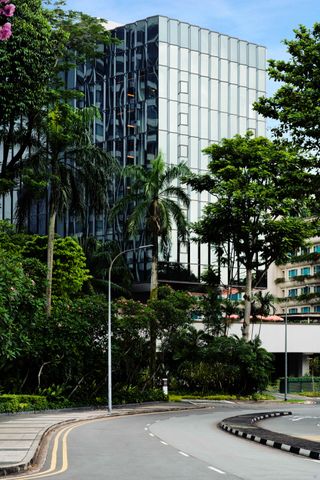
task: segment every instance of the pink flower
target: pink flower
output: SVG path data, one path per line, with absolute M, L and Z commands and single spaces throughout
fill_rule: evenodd
M 0 0 L 0 4 L 5 4 L 9 3 L 10 0 Z
M 12 17 L 14 13 L 16 8 L 14 4 L 7 4 L 9 5 L 5 5 L 4 8 L 0 9 L 0 14 L 1 14 L 7 17 Z
M 12 34 L 11 28 L 11 24 L 8 22 L 1 26 L 0 27 L 0 41 L 3 40 L 7 40 Z

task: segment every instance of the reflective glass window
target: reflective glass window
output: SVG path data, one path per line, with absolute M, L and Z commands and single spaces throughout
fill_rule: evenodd
M 183 47 L 188 48 L 189 46 L 189 25 L 185 23 L 180 23 L 180 46 Z
M 230 78 L 230 82 L 236 84 L 238 83 L 238 64 L 233 62 L 230 62 L 229 67 Z
M 256 119 L 257 114 L 253 109 L 253 103 L 257 100 L 256 95 L 256 91 L 254 90 L 248 90 L 248 94 L 249 110 L 249 118 Z
M 158 47 L 156 43 L 150 42 L 147 46 L 147 68 L 151 69 L 152 68 L 156 67 L 158 64 Z
M 260 70 L 258 70 L 258 90 L 265 92 L 266 90 L 266 75 L 264 71 Z
M 170 38 L 170 43 L 173 44 L 178 44 L 178 21 L 169 19 Z
M 146 22 L 144 21 L 138 21 L 136 25 L 136 46 L 140 46 L 146 43 L 146 39 L 145 30 Z
M 209 110 L 206 108 L 200 108 L 200 119 L 201 127 L 200 125 L 201 131 L 201 137 L 207 139 L 208 139 L 209 135 Z
M 218 56 L 219 56 L 219 34 L 215 32 L 210 32 L 211 48 L 211 55 Z
M 199 28 L 195 26 L 190 26 L 190 48 L 193 50 L 199 50 Z
M 230 60 L 236 62 L 238 61 L 238 40 L 234 38 L 230 38 L 229 40 L 230 50 Z
M 157 73 L 151 72 L 149 71 L 147 74 L 147 98 L 154 98 L 158 97 L 158 78 L 156 74 Z
M 228 84 L 224 82 L 220 82 L 220 107 L 221 111 L 227 112 L 228 110 L 229 99 L 228 92 Z
M 150 42 L 150 41 L 154 42 L 158 40 L 158 34 L 159 30 L 158 25 L 158 17 L 152 17 L 147 19 L 147 41 Z
M 266 49 L 263 47 L 257 47 L 257 54 L 258 60 L 257 64 L 258 68 L 264 70 L 266 66 Z
M 168 41 L 168 30 L 167 32 L 168 27 L 167 22 L 167 18 L 161 17 L 159 17 L 159 41 L 166 42 Z
M 200 29 L 200 49 L 202 53 L 209 53 L 209 31 L 204 29 Z
M 239 84 L 242 86 L 247 86 L 247 67 L 244 65 L 239 65 Z
M 179 84 L 179 93 L 188 93 L 188 82 L 184 81 L 180 81 Z
M 172 100 L 178 100 L 178 70 L 174 69 L 170 68 L 172 69 L 169 69 L 169 98 Z
M 206 77 L 200 77 L 200 103 L 201 107 L 209 107 L 209 79 Z
M 255 68 L 249 67 L 248 70 L 248 76 L 249 84 L 249 88 L 254 89 L 258 88 L 257 87 L 257 83 L 256 79 L 257 75 L 257 71 Z
M 168 130 L 167 117 L 168 114 L 167 109 L 167 100 L 161 99 L 160 97 L 159 102 L 159 129 L 166 130 Z
M 241 116 L 246 116 L 247 114 L 247 89 L 242 87 L 239 87 L 239 95 L 240 93 L 239 100 L 239 112 Z
M 249 63 L 248 61 L 249 66 L 251 66 L 256 67 L 257 63 L 257 48 L 255 45 L 249 44 Z
M 215 110 L 210 110 L 210 122 L 209 139 L 210 137 L 211 141 L 215 141 L 218 140 L 219 132 L 218 116 L 218 112 Z
M 229 119 L 230 125 L 230 136 L 232 137 L 238 133 L 238 117 L 234 115 L 230 115 Z
M 189 121 L 190 125 L 190 134 L 197 137 L 198 135 L 199 129 L 198 114 L 199 110 L 198 106 L 191 106 L 191 112 Z
M 235 116 L 238 112 L 238 88 L 236 85 L 232 85 L 232 83 L 229 87 L 230 103 L 229 107 L 230 113 L 235 114 Z
M 224 35 L 220 35 L 220 56 L 223 58 L 227 59 L 228 57 L 228 37 Z
M 188 125 L 188 114 L 186 113 L 180 113 L 179 116 L 179 124 L 182 125 Z
M 186 145 L 179 145 L 178 153 L 179 157 L 186 157 L 187 159 L 188 155 L 188 146 Z
M 168 45 L 165 43 L 159 43 L 159 64 L 163 65 L 167 65 L 168 63 L 168 55 L 167 51 Z
M 208 76 L 209 74 L 209 56 L 205 54 L 200 54 L 201 71 L 201 75 L 204 76 Z
M 178 121 L 178 113 L 177 106 L 178 106 L 177 102 L 173 101 L 170 101 L 169 104 L 169 131 L 171 131 L 177 133 Z
M 162 97 L 167 98 L 168 94 L 168 88 L 167 90 L 168 80 L 168 69 L 165 67 L 159 66 L 159 96 Z
M 229 62 L 226 60 L 221 59 L 220 62 L 220 75 L 219 77 L 221 81 L 227 82 L 229 78 L 228 75 L 229 66 Z
M 245 64 L 247 64 L 247 42 L 241 41 L 239 41 L 239 57 L 240 63 Z
M 199 85 L 199 79 L 198 75 L 195 75 L 191 74 L 190 79 L 190 89 L 191 93 L 190 98 L 192 104 L 194 104 L 198 105 L 199 101 L 199 88 L 198 83 Z
M 216 80 L 210 80 L 210 90 L 211 100 L 210 105 L 212 109 L 217 110 L 218 110 L 219 106 L 219 98 L 218 81 Z
M 169 63 L 170 61 L 170 67 L 173 68 L 178 68 L 178 47 L 174 45 L 170 45 L 169 48 L 169 52 L 170 58 Z
M 180 48 L 180 69 L 186 71 L 190 70 L 189 69 L 189 50 L 184 48 Z
M 192 73 L 199 73 L 199 53 L 195 51 L 191 51 L 191 62 L 190 69 Z
M 229 136 L 228 125 L 228 115 L 225 113 L 220 113 L 220 137 L 222 138 L 226 138 Z
M 210 59 L 211 66 L 210 77 L 213 78 L 218 79 L 219 77 L 219 60 L 217 57 L 211 56 Z

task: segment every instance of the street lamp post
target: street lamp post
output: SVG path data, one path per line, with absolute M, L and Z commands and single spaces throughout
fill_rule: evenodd
M 112 330 L 111 319 L 111 278 L 112 268 L 115 261 L 122 255 L 129 252 L 154 246 L 151 244 L 149 245 L 145 245 L 138 247 L 122 251 L 115 256 L 112 260 L 109 267 L 108 274 L 108 410 L 110 414 L 112 411 L 112 366 L 111 345 Z
M 285 370 L 284 375 L 285 373 L 284 384 L 284 400 L 287 401 L 288 387 L 288 361 L 287 342 L 287 304 L 286 302 L 285 309 Z

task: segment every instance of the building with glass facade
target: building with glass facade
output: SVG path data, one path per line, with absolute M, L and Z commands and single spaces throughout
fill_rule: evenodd
M 203 148 L 225 137 L 231 137 L 237 133 L 244 134 L 249 128 L 257 135 L 266 135 L 265 120 L 252 110 L 252 103 L 266 92 L 266 51 L 264 47 L 242 40 L 162 16 L 154 16 L 112 29 L 119 43 L 107 48 L 105 59 L 96 60 L 95 65 L 85 65 L 76 71 L 69 71 L 66 80 L 68 86 L 85 92 L 84 100 L 77 105 L 96 105 L 100 110 L 102 119 L 96 120 L 94 131 L 95 141 L 102 144 L 122 165 L 135 164 L 147 166 L 160 150 L 169 165 L 185 161 L 194 173 L 205 173 L 208 159 L 200 152 Z M 187 244 L 180 244 L 175 232 L 172 239 L 171 260 L 191 271 L 199 278 L 201 272 L 214 262 L 209 246 L 191 242 Z M 100 239 L 118 238 L 120 233 L 109 226 L 106 217 L 91 212 L 89 218 L 89 232 Z M 197 220 L 209 198 L 207 193 L 200 194 L 190 191 L 191 205 L 187 213 L 190 223 Z M 75 218 L 71 217 L 60 221 L 58 234 L 81 234 L 81 225 L 77 223 Z M 39 207 L 30 218 L 32 230 L 39 231 L 45 225 L 44 210 Z M 141 251 L 141 273 L 149 262 L 148 253 Z M 123 186 L 114 189 L 121 195 Z

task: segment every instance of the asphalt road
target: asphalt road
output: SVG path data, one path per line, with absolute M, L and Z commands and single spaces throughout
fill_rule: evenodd
M 264 421 L 258 423 L 264 428 L 278 432 L 287 433 L 285 434 L 308 439 L 313 441 L 320 442 L 320 405 L 314 405 L 309 407 L 305 406 L 302 408 L 289 408 L 293 412 L 293 416 L 283 417 L 276 419 L 272 419 L 262 422 Z
M 58 478 L 62 480 L 165 480 L 215 480 L 219 479 L 274 480 L 320 480 L 320 462 L 273 449 L 231 435 L 217 428 L 217 423 L 226 417 L 248 412 L 251 410 L 218 406 L 211 410 L 205 410 L 119 417 L 91 422 L 71 429 L 65 441 L 65 449 L 61 448 L 57 461 L 57 474 L 62 464 Z M 316 413 L 316 409 L 298 407 L 294 414 L 310 416 L 310 411 Z M 275 424 L 277 420 L 262 422 L 264 427 L 271 429 L 271 422 Z M 51 451 L 44 469 L 49 469 Z M 43 474 L 43 478 L 48 478 L 53 473 Z M 39 472 L 34 478 L 42 478 Z M 267 411 L 264 406 L 260 411 Z

